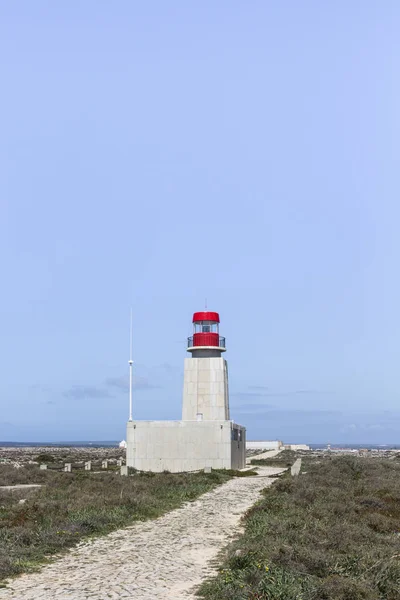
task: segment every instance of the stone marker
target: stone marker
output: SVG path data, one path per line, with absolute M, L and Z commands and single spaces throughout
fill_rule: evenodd
M 41 469 L 39 470 L 47 470 L 47 465 L 45 464 L 40 464 L 39 468 Z
M 212 472 L 212 468 L 210 467 L 204 467 L 204 473 L 210 473 Z
M 92 465 L 91 461 L 88 461 L 84 463 L 84 469 L 88 471 L 91 471 L 92 467 Z
M 72 472 L 72 463 L 65 463 L 64 467 L 64 471 L 67 472 Z
M 123 467 L 123 459 L 121 458 L 117 460 L 117 466 L 121 467 L 122 465 Z
M 291 468 L 291 474 L 292 476 L 296 476 L 299 475 L 301 467 L 301 459 L 297 459 Z
M 121 477 L 122 476 L 128 476 L 128 466 L 124 465 L 121 465 L 120 470 Z
M 102 463 L 102 469 L 108 469 L 108 460 L 103 460 Z

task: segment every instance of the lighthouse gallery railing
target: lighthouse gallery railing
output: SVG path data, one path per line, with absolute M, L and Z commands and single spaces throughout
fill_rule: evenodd
M 203 344 L 211 346 L 220 347 L 225 348 L 226 346 L 225 337 L 221 336 L 219 336 L 219 346 L 215 346 L 215 344 L 213 343 L 208 344 L 206 340 L 203 337 L 204 341 Z M 200 345 L 198 343 L 194 344 L 194 341 L 193 336 L 189 336 L 191 337 L 188 337 L 187 346 L 189 348 L 195 347 Z

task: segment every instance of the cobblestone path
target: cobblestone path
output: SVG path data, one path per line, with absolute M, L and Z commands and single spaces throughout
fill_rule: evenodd
M 264 452 L 260 454 L 254 455 L 247 458 L 246 463 L 248 465 L 254 460 L 266 459 L 275 457 L 283 451 L 279 449 L 280 450 L 269 450 Z
M 267 476 L 282 472 L 279 468 L 258 467 L 259 476 L 233 479 L 191 502 L 152 521 L 141 522 L 89 542 L 83 543 L 52 563 L 43 567 L 39 573 L 23 575 L 11 581 L 8 587 L 0 590 L 0 600 L 90 600 L 128 599 L 133 600 L 184 600 L 195 598 L 193 590 L 202 580 L 214 572 L 212 563 L 219 551 L 240 531 L 239 522 L 242 514 L 257 501 L 261 490 L 273 482 Z

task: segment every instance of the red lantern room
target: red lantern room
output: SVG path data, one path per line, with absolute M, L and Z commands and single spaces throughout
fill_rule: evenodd
M 202 349 L 209 350 L 215 350 L 219 353 L 225 351 L 225 338 L 219 335 L 219 326 L 220 320 L 218 312 L 205 311 L 193 313 L 193 336 L 188 338 L 188 351 L 191 352 Z M 194 356 L 200 354 L 196 353 Z

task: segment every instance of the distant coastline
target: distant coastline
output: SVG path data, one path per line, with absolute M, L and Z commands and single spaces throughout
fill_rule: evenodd
M 385 450 L 393 450 L 400 449 L 400 444 L 362 444 L 340 443 L 329 443 L 331 450 L 338 449 L 352 449 Z M 327 443 L 322 444 L 308 444 L 312 450 L 326 449 Z
M 45 441 L 41 442 L 36 442 L 0 441 L 0 447 L 80 447 L 84 448 L 89 447 L 118 447 L 120 441 L 112 440 L 100 440 L 95 441 L 69 441 L 49 442 Z M 393 450 L 400 449 L 400 443 L 396 444 L 372 444 L 330 443 L 330 449 L 364 449 L 387 450 Z M 312 450 L 325 449 L 327 448 L 328 443 L 324 443 L 314 444 L 310 443 L 309 445 Z
M 118 446 L 120 441 L 112 441 L 108 440 L 106 441 L 69 441 L 49 442 L 45 441 L 41 442 L 27 442 L 7 441 L 9 442 L 0 441 L 0 447 L 68 447 L 113 447 Z

